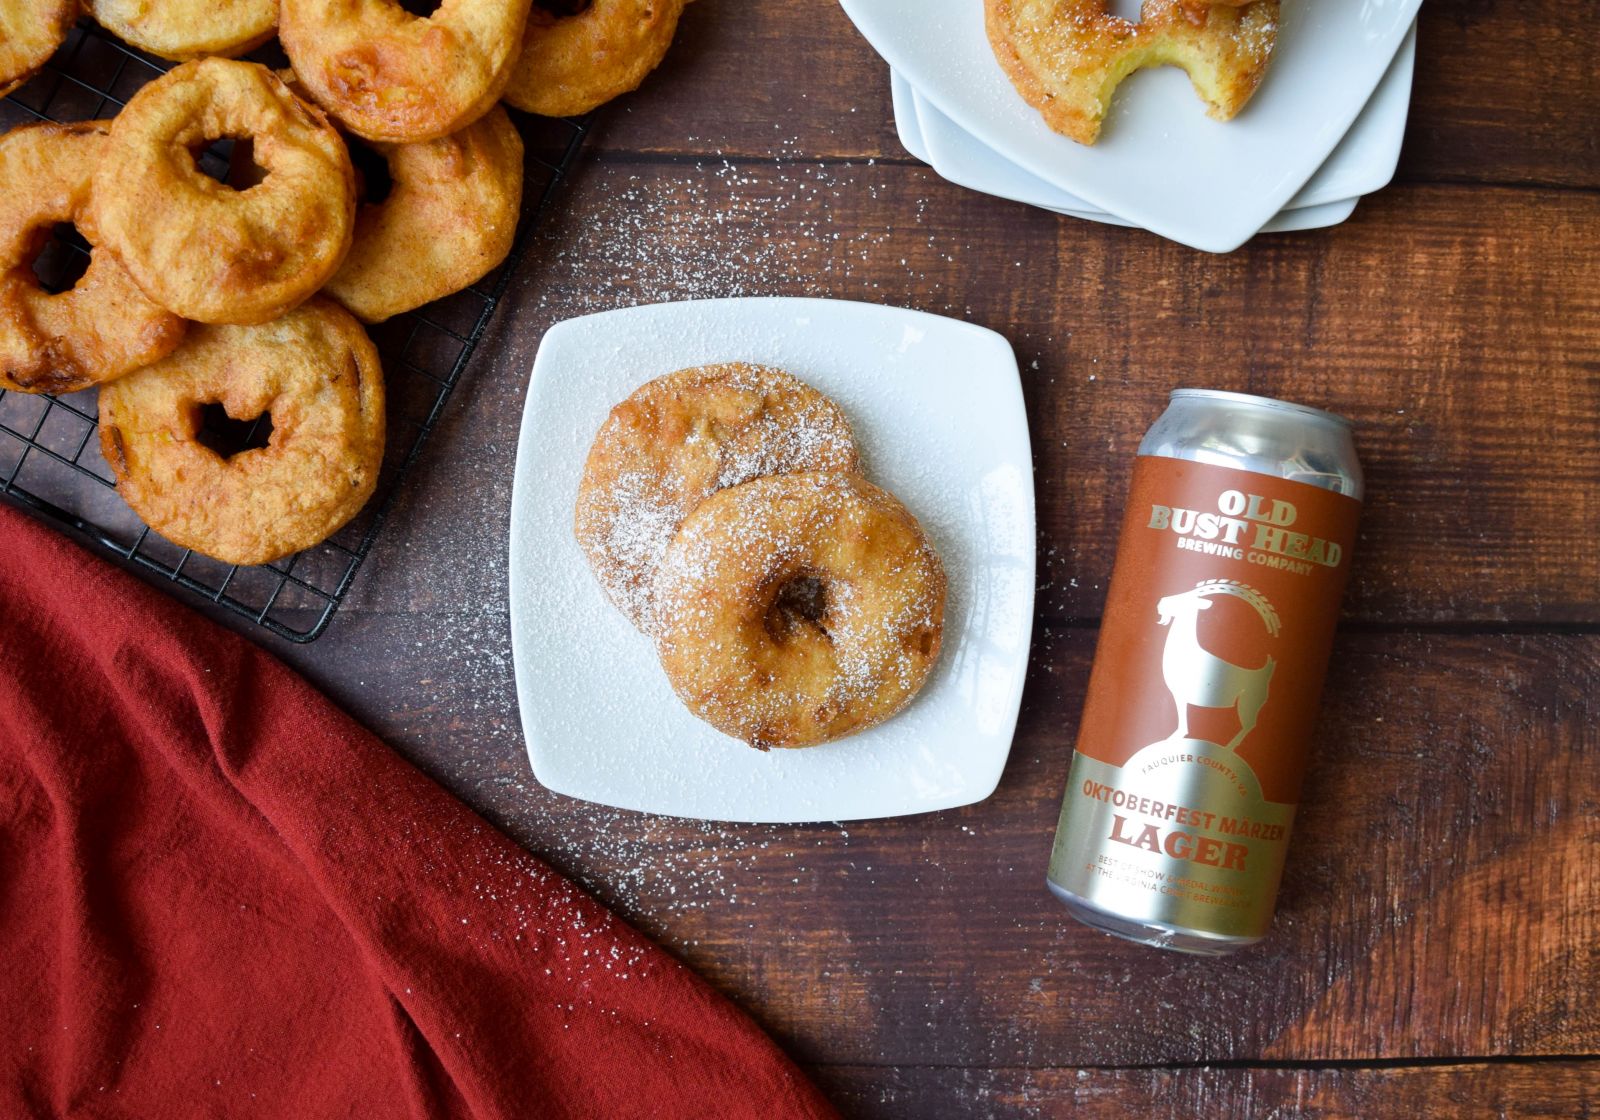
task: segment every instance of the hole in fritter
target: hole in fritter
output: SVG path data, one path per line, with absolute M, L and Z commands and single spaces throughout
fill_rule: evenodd
M 273 429 L 270 413 L 265 412 L 256 417 L 244 420 L 232 418 L 220 403 L 212 402 L 200 406 L 198 424 L 195 439 L 203 446 L 224 459 L 229 459 L 243 452 L 268 447 Z
M 777 642 L 785 641 L 801 630 L 809 628 L 822 632 L 826 636 L 825 621 L 828 613 L 829 595 L 826 582 L 813 575 L 803 574 L 781 585 L 769 609 L 765 621 L 768 632 Z
M 247 136 L 225 136 L 213 141 L 205 142 L 192 146 L 189 151 L 196 167 L 201 173 L 221 184 L 240 191 L 247 190 L 263 181 L 269 171 L 255 160 L 253 140 Z
M 397 0 L 401 8 L 412 15 L 425 18 L 434 15 L 442 6 L 441 0 Z
M 364 204 L 377 204 L 383 202 L 393 189 L 393 181 L 386 159 L 375 149 L 351 137 L 347 139 L 348 152 L 357 174 L 359 189 L 359 201 Z
M 41 289 L 50 294 L 58 294 L 72 289 L 86 272 L 90 262 L 90 245 L 71 222 L 57 224 L 49 230 L 38 253 L 33 258 L 32 269 Z

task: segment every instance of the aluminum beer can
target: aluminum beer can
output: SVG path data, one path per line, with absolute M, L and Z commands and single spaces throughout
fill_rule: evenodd
M 1269 929 L 1356 532 L 1363 482 L 1348 422 L 1327 412 L 1262 397 L 1220 391 L 1179 389 L 1139 447 L 1087 696 L 1047 876 L 1049 887 L 1080 921 L 1146 944 L 1204 954 L 1227 953 L 1259 941 Z

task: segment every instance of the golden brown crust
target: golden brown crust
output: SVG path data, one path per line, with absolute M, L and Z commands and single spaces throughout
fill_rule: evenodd
M 1118 84 L 1131 73 L 1146 66 L 1169 64 L 1183 68 L 1214 119 L 1229 120 L 1239 112 L 1263 80 L 1276 39 L 1279 0 L 1260 0 L 1241 6 L 1230 3 L 1186 7 L 1184 0 L 1145 0 L 1138 24 L 1106 14 L 1105 0 L 985 0 L 985 25 L 997 60 L 1026 102 L 1038 110 L 1051 128 L 1082 144 L 1094 144 Z
M 209 55 L 236 56 L 249 51 L 273 38 L 277 21 L 277 0 L 91 0 L 84 0 L 88 12 L 101 26 L 134 47 L 177 62 Z
M 559 117 L 579 115 L 639 86 L 661 61 L 670 47 L 685 0 L 595 0 L 578 15 L 558 17 L 535 8 L 529 16 L 526 38 L 503 97 L 516 108 L 543 115 Z
M 262 564 L 319 543 L 347 522 L 364 504 L 376 486 L 384 445 L 384 388 L 376 351 L 357 321 L 333 302 L 316 298 L 271 323 L 253 326 L 194 326 L 182 346 L 168 357 L 102 389 L 98 403 L 102 452 L 116 475 L 118 491 L 145 523 L 175 543 L 231 564 Z M 272 430 L 269 445 L 223 458 L 197 440 L 201 405 L 219 402 L 231 417 L 245 421 L 270 412 Z
M 649 629 L 655 572 L 678 525 L 701 503 L 721 489 L 761 476 L 796 471 L 854 471 L 860 463 L 848 421 L 831 399 L 782 370 L 743 363 L 727 363 L 677 371 L 646 383 L 614 408 L 596 438 L 585 464 L 575 510 L 575 534 L 608 598 L 640 629 Z
M 108 152 L 95 179 L 94 211 L 103 236 L 148 296 L 177 313 L 202 322 L 246 324 L 270 321 L 310 296 L 336 272 L 350 246 L 355 214 L 355 179 L 345 145 L 321 111 L 302 101 L 269 69 L 253 63 L 212 58 L 182 64 L 139 90 L 113 122 Z M 190 151 L 222 137 L 251 138 L 254 158 L 268 173 L 259 184 L 243 191 L 216 182 L 199 170 Z
M 510 76 L 528 14 L 530 0 L 448 0 L 430 17 L 413 16 L 391 0 L 283 0 L 280 12 L 280 38 L 297 74 L 315 100 L 356 134 L 373 141 L 412 142 L 439 138 L 460 130 L 488 111 L 499 98 Z
M 0 6 L 0 96 L 5 96 L 20 86 L 43 66 L 64 41 L 78 14 L 78 0 L 5 0 Z
M 185 321 L 147 299 L 114 256 L 97 241 L 88 212 L 93 174 L 106 146 L 108 122 L 86 122 L 68 125 L 43 123 L 16 128 L 0 139 L 0 389 L 56 393 L 70 392 L 121 376 L 170 352 L 183 337 Z M 74 223 L 91 246 L 88 266 L 73 288 L 52 295 L 41 287 L 31 266 L 57 223 Z
M 519 133 L 499 106 L 456 134 L 434 140 L 398 145 L 374 145 L 388 166 L 393 188 L 381 202 L 358 208 L 352 250 L 324 291 L 366 322 L 379 322 L 464 288 L 500 264 L 510 251 L 521 206 L 523 179 L 523 148 Z
M 919 692 L 940 652 L 947 581 L 940 561 L 915 519 L 893 495 L 852 474 L 800 473 L 759 479 L 722 491 L 703 503 L 680 527 L 661 566 L 656 595 L 658 653 L 676 694 L 696 716 L 758 748 L 811 746 L 865 730 L 899 712 Z

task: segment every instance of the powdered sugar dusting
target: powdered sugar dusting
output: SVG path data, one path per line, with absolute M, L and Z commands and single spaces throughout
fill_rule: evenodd
M 958 315 L 969 313 L 966 259 L 984 249 L 981 235 L 919 194 L 904 200 L 890 223 L 873 203 L 894 188 L 873 160 L 826 163 L 810 158 L 795 139 L 775 137 L 772 153 L 749 161 L 721 157 L 686 161 L 640 174 L 622 166 L 597 165 L 586 168 L 576 188 L 584 193 L 580 222 L 559 216 L 538 231 L 549 250 L 526 282 L 530 304 L 553 305 L 564 315 L 660 300 L 786 294 L 891 300 Z M 748 357 L 761 361 L 762 351 L 751 350 Z
M 578 530 L 580 540 L 594 540 L 596 550 L 605 558 L 595 566 L 595 575 L 607 597 L 641 629 L 650 618 L 654 574 L 663 553 L 688 510 L 664 494 L 657 479 L 641 471 L 628 471 L 617 476 L 609 492 L 598 497 L 596 506 L 579 505 Z
M 807 470 L 848 471 L 858 466 L 854 439 L 843 413 L 829 400 L 785 371 L 744 363 L 728 363 L 674 372 L 647 382 L 610 413 L 588 458 L 577 504 L 576 532 L 605 594 L 640 630 L 651 631 L 653 594 L 659 563 L 681 522 L 714 492 L 761 476 Z
M 922 685 L 938 650 L 946 581 L 938 558 L 896 498 L 853 475 L 800 473 L 759 479 L 723 492 L 692 516 L 675 537 L 658 575 L 657 627 L 663 660 L 681 696 L 701 718 L 758 746 L 785 746 L 839 737 L 888 718 L 908 702 Z M 802 580 L 814 586 L 807 604 L 785 608 L 783 590 Z
M 842 871 L 872 872 L 870 863 L 858 865 L 852 854 L 852 827 L 835 822 L 807 826 L 729 825 L 710 821 L 657 817 L 552 797 L 529 776 L 507 775 L 495 779 L 479 795 L 515 808 L 518 832 L 533 851 L 650 935 L 691 947 L 700 924 L 695 915 L 710 911 L 742 910 L 756 906 L 759 895 L 745 889 L 756 880 L 803 876 L 818 870 L 816 858 Z M 473 888 L 478 892 L 501 892 L 495 868 L 486 867 Z

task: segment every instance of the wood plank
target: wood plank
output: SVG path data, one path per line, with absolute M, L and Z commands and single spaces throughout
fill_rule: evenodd
M 1148 1120 L 1261 1120 L 1265 1117 L 1304 1120 L 1373 1120 L 1399 1116 L 1454 1120 L 1495 1117 L 1499 1120 L 1583 1120 L 1600 1114 L 1600 1061 L 1541 1063 L 1465 1063 L 1430 1067 L 1294 1069 L 1273 1068 L 968 1070 L 927 1068 L 830 1067 L 811 1071 L 847 1118 L 866 1120 L 941 1120 L 946 1117 L 982 1116 L 991 1120 L 1123 1120 L 1134 1115 Z
M 564 317 L 642 302 L 726 295 L 821 295 L 924 308 L 995 328 L 1012 340 L 1023 368 L 1037 468 L 1043 617 L 1094 618 L 1099 612 L 1136 443 L 1173 386 L 1200 384 L 1282 396 L 1332 408 L 1354 418 L 1371 488 L 1347 611 L 1351 619 L 1396 624 L 1600 623 L 1600 555 L 1591 538 L 1600 518 L 1600 209 L 1600 194 L 1400 187 L 1366 202 L 1349 224 L 1329 231 L 1266 237 L 1225 259 L 1198 255 L 1145 234 L 1074 222 L 959 190 L 922 169 L 902 165 L 592 165 L 578 176 L 561 215 L 540 236 L 508 307 L 446 419 L 353 598 L 358 606 L 425 609 L 503 596 L 503 535 L 526 372 L 545 327 Z
M 1600 73 L 1595 66 L 1594 10 L 1556 0 L 1530 5 L 1485 5 L 1472 0 L 1425 3 L 1420 16 L 1418 59 L 1411 114 L 1399 176 L 1404 180 L 1553 184 L 1589 188 L 1600 186 L 1600 138 L 1592 124 L 1600 110 Z
M 569 871 L 745 1005 L 804 1061 L 832 1064 L 998 1066 L 1142 1065 L 1228 1061 L 1445 1058 L 1463 1055 L 1600 1053 L 1600 1017 L 1590 996 L 1600 984 L 1600 892 L 1591 866 L 1600 838 L 1600 741 L 1588 710 L 1600 688 L 1600 635 L 1349 634 L 1340 640 L 1275 934 L 1263 948 L 1213 963 L 1128 945 L 1072 923 L 1041 883 L 1095 636 L 1088 628 L 1048 628 L 1039 633 L 1017 741 L 997 794 L 968 809 L 896 820 L 778 827 L 683 821 L 606 809 L 549 794 L 529 774 L 517 725 L 503 614 L 353 612 L 323 643 L 287 651 L 290 661 L 333 686 L 334 697 L 524 844 Z
M 740 156 L 799 155 L 814 159 L 909 159 L 894 136 L 886 67 L 836 4 L 783 4 L 704 0 L 687 9 L 671 56 L 638 94 L 626 99 L 607 117 L 601 144 L 611 151 Z M 1400 174 L 1402 179 L 1600 186 L 1600 147 L 1593 124 L 1600 102 L 1593 61 L 1592 15 L 1581 5 L 1545 0 L 1514 5 L 1487 5 L 1458 0 L 1423 6 L 1412 123 Z

